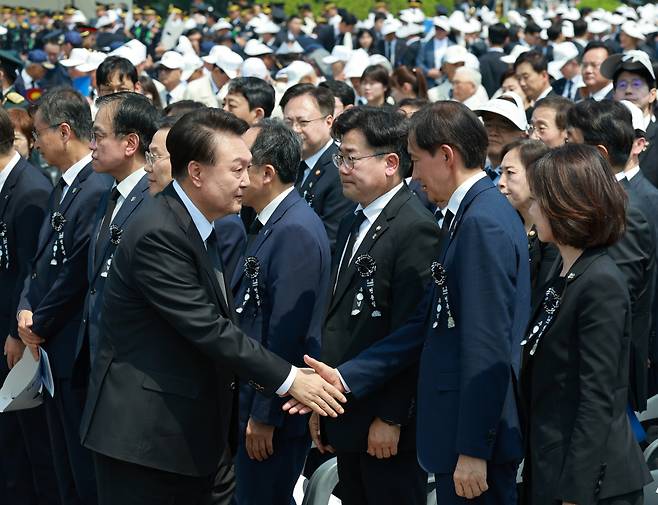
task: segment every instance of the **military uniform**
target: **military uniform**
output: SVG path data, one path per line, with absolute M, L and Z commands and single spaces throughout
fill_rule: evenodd
M 6 92 L 3 92 L 2 101 L 2 105 L 4 109 L 20 108 L 27 109 L 29 104 L 27 100 L 11 86 Z

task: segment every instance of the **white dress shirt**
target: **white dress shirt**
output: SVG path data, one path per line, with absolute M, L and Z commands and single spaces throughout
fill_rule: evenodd
M 620 182 L 627 178 L 626 174 L 624 171 L 620 171 L 620 172 L 615 173 L 615 177 L 618 182 Z
M 263 209 L 257 216 L 258 221 L 264 226 L 266 224 L 278 207 L 289 194 L 295 189 L 294 186 L 291 186 L 278 195 L 263 208 Z
M 453 221 L 450 227 L 452 230 L 454 223 L 454 216 L 456 216 L 461 203 L 466 195 L 473 185 L 474 185 L 481 179 L 488 176 L 485 171 L 479 171 L 478 173 L 468 178 L 455 190 L 450 198 L 446 207 L 453 215 Z M 445 217 L 445 208 L 441 211 Z
M 626 179 L 630 180 L 640 172 L 640 167 L 641 166 L 637 165 L 636 166 L 624 172 Z
M 334 139 L 330 139 L 322 148 L 315 153 L 302 161 L 306 162 L 307 167 L 304 172 L 302 183 L 303 184 L 310 173 L 311 170 L 313 169 L 320 158 L 329 147 L 334 143 Z
M 60 202 L 63 201 L 68 191 L 68 189 L 72 184 L 77 176 L 87 164 L 91 162 L 92 158 L 91 159 L 92 154 L 91 152 L 81 159 L 64 172 L 62 176 L 65 182 Z
M 20 159 L 20 156 L 16 151 L 14 155 L 11 159 L 7 164 L 0 172 L 0 191 L 1 193 L 5 183 L 13 169 L 16 165 Z
M 143 167 L 137 170 L 124 179 L 119 183 L 116 186 L 120 194 L 117 200 L 110 223 L 112 222 L 118 213 L 122 205 L 128 196 L 146 173 Z
M 435 38 L 433 39 L 433 43 L 435 63 L 435 68 L 441 68 L 442 60 L 448 46 L 448 38 L 446 38 L 439 40 Z
M 175 191 L 181 199 L 201 237 L 205 245 L 206 241 L 210 235 L 214 227 L 212 222 L 208 221 L 206 218 L 187 195 L 178 183 L 178 181 L 174 180 L 173 185 Z M 297 374 L 297 368 L 292 365 L 288 376 L 284 382 L 276 391 L 276 395 L 282 395 L 287 393 L 292 385 Z
M 591 94 L 590 96 L 593 100 L 598 101 L 604 100 L 606 96 L 613 88 L 613 83 L 609 83 L 609 84 L 600 90 L 596 92 Z

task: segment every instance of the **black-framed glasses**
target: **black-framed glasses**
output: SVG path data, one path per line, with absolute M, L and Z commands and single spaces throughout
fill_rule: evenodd
M 326 119 L 327 115 L 321 117 L 305 120 L 298 119 L 298 120 L 288 118 L 284 119 L 284 123 L 291 128 L 292 128 L 296 125 L 303 129 L 307 127 L 311 123 L 319 120 Z
M 385 155 L 390 153 L 386 152 L 382 152 L 363 156 L 359 157 L 345 156 L 341 152 L 337 152 L 332 155 L 332 160 L 336 168 L 340 169 L 344 165 L 352 171 L 355 167 L 355 162 L 365 159 Z
M 47 130 L 52 129 L 59 127 L 59 126 L 64 123 L 59 123 L 51 125 L 40 129 L 34 129 L 32 132 L 32 140 L 37 141 L 42 133 L 43 132 Z

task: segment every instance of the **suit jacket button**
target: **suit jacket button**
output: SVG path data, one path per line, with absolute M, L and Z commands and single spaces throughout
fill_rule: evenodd
M 96 294 L 96 289 L 94 288 L 93 287 L 90 291 L 90 292 L 92 295 Z
M 236 382 L 234 381 L 232 381 L 229 386 L 229 389 L 234 390 L 236 389 Z
M 31 279 L 36 279 L 37 277 L 37 273 L 35 272 L 33 272 L 31 276 Z

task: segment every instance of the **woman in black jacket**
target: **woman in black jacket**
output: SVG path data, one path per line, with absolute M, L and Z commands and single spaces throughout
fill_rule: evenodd
M 544 297 L 534 308 L 523 347 L 523 367 L 521 377 L 521 394 L 523 399 L 526 448 L 523 497 L 526 504 L 539 505 L 634 505 L 641 504 L 643 486 L 651 480 L 639 447 L 633 436 L 627 415 L 630 331 L 630 303 L 625 279 L 606 251 L 606 247 L 617 241 L 624 231 L 625 215 L 625 194 L 604 158 L 592 146 L 568 144 L 545 155 L 528 174 L 533 200 L 530 210 L 540 241 L 556 244 L 562 259 L 549 276 Z

